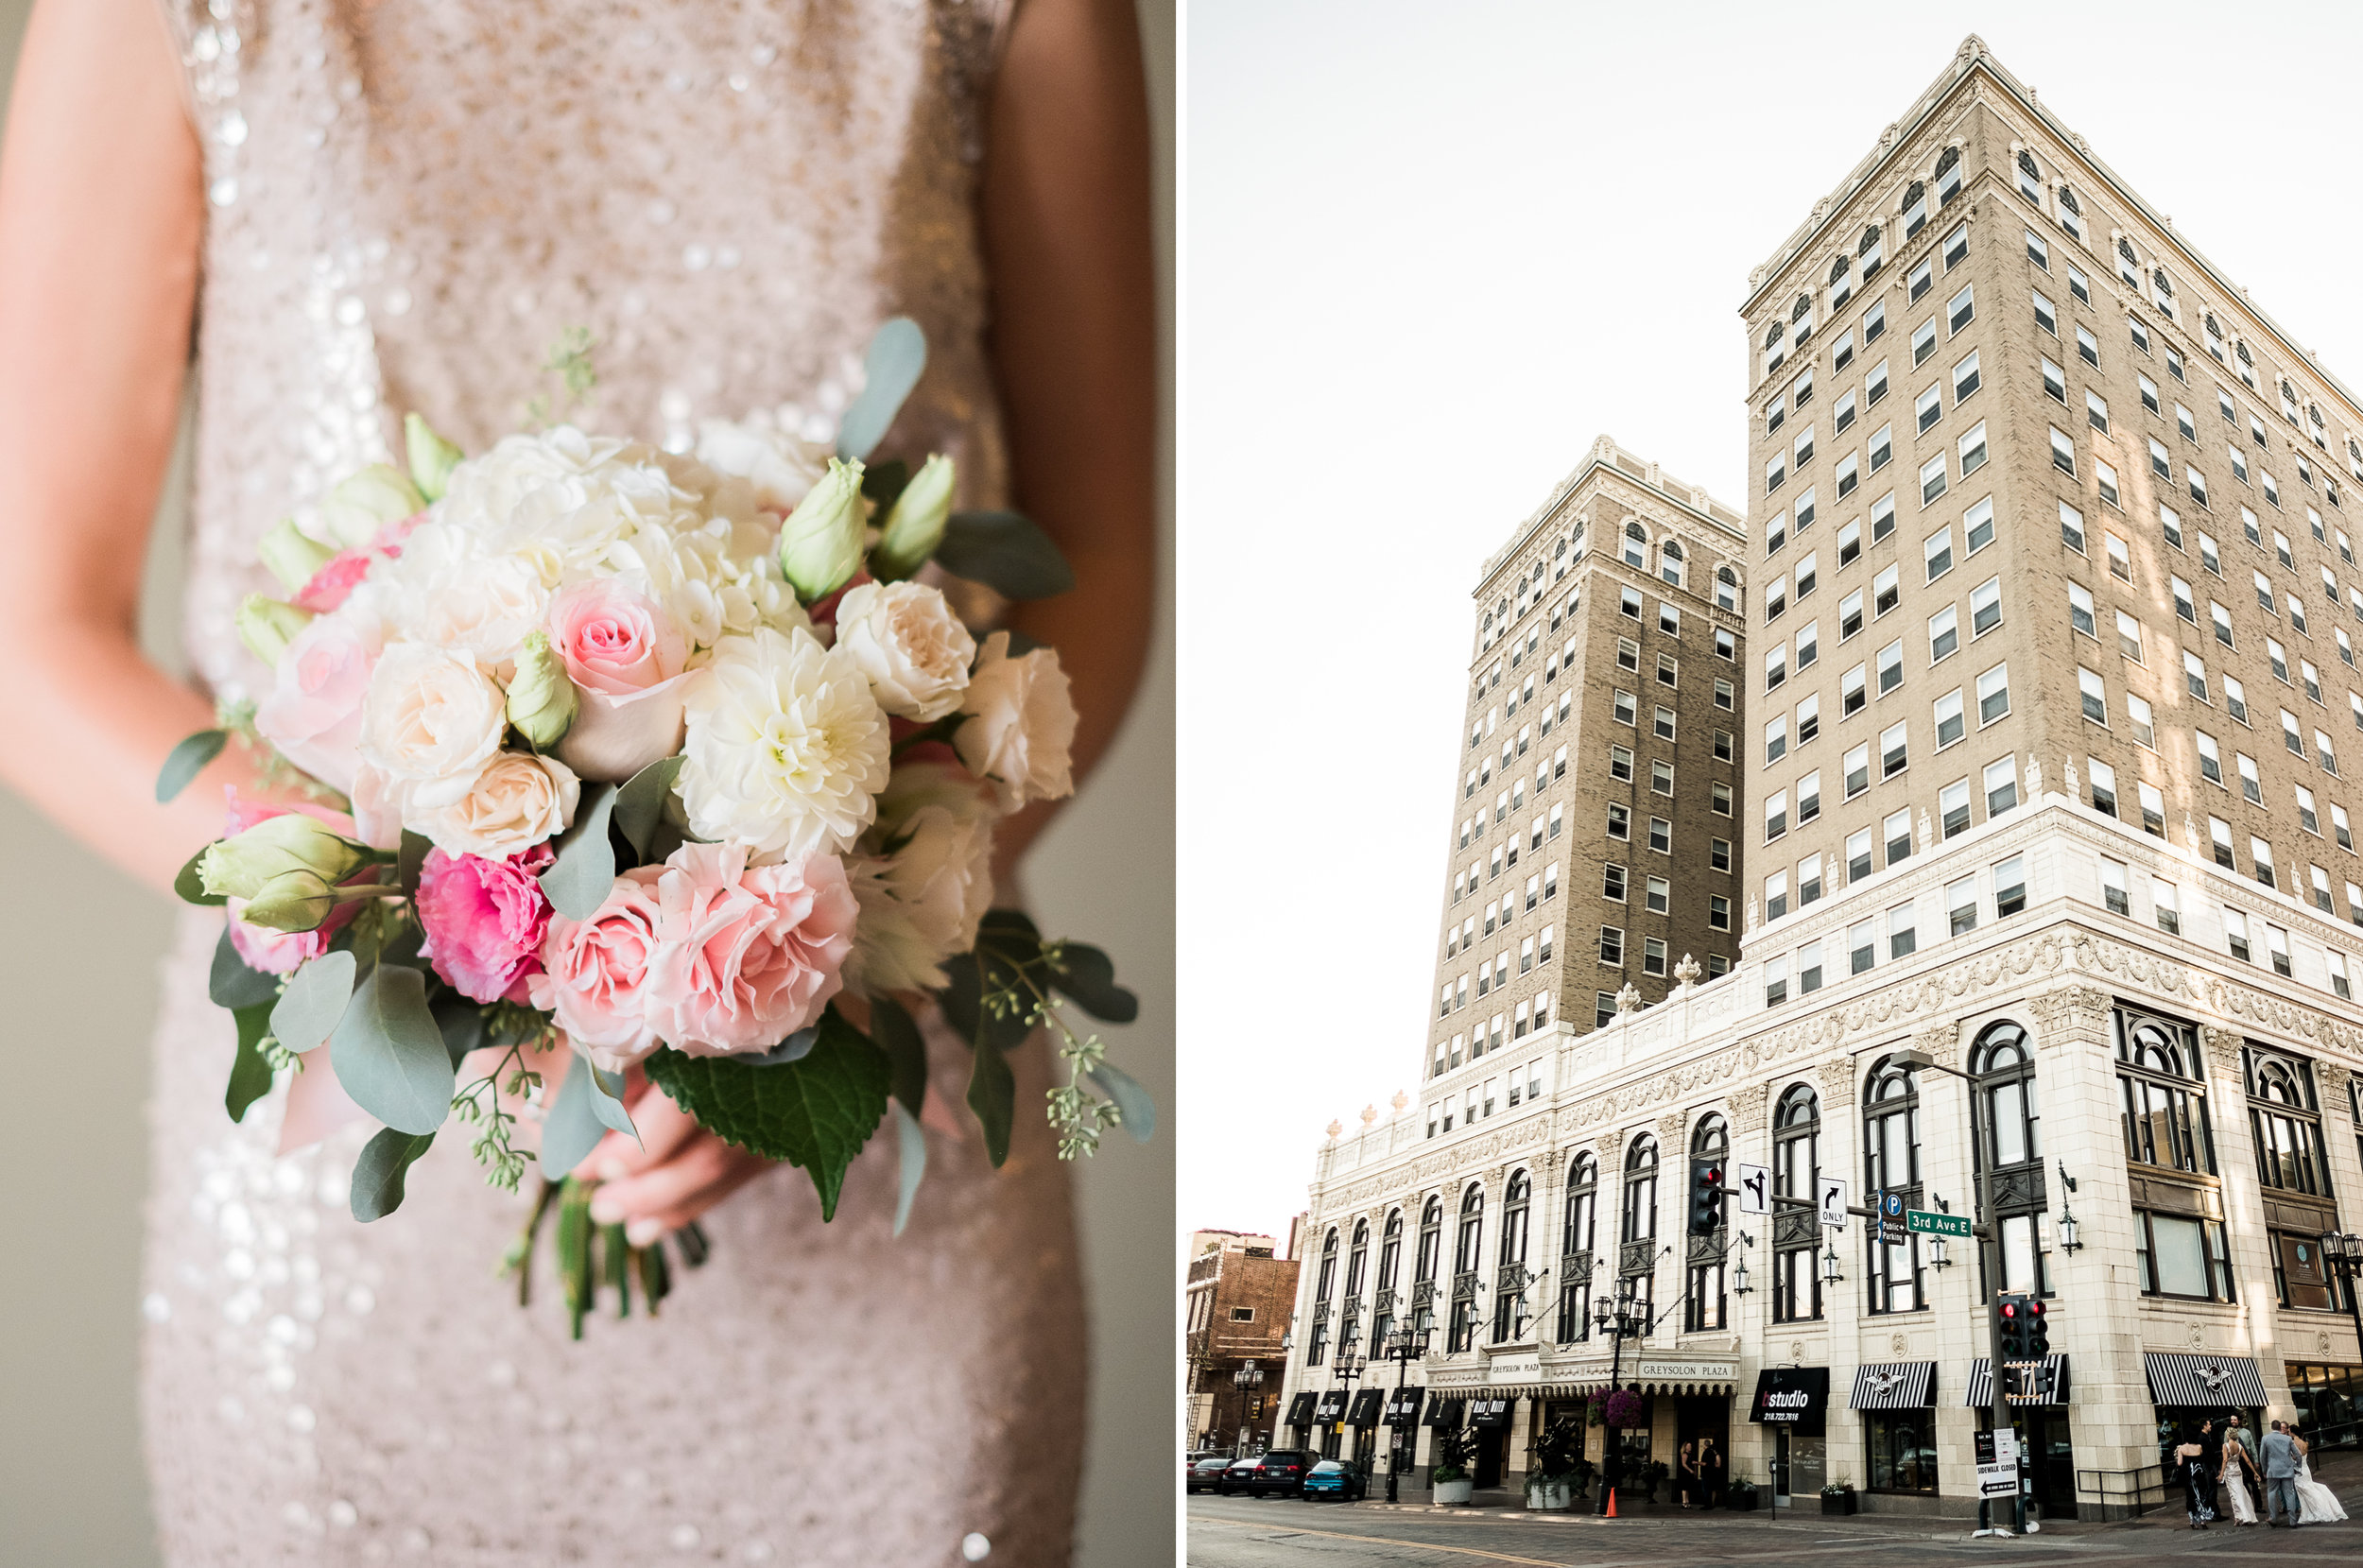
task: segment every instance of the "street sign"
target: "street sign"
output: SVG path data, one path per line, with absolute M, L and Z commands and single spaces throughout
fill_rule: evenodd
M 1768 1215 L 1770 1212 L 1770 1168 L 1735 1162 L 1734 1166 L 1739 1212 L 1745 1215 Z
M 1819 1199 L 1820 1224 L 1824 1228 L 1843 1231 L 1846 1227 L 1848 1209 L 1848 1183 L 1844 1179 L 1821 1178 L 1819 1181 Z
M 1992 1432 L 1975 1433 L 1975 1464 L 1980 1497 L 2014 1496 L 2019 1490 L 2015 1436 L 2009 1428 Z
M 1956 1215 L 1932 1211 L 1907 1210 L 1906 1214 L 1906 1229 L 1909 1233 L 1938 1235 L 1966 1238 L 1971 1235 L 1971 1221 L 1968 1215 Z
M 1901 1194 L 1882 1191 L 1874 1195 L 1873 1207 L 1877 1215 L 1877 1239 L 1884 1244 L 1900 1245 L 1907 1239 L 1904 1217 L 1906 1213 L 1904 1199 Z

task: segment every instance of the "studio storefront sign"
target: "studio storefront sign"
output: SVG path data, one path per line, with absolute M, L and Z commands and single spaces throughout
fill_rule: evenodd
M 1825 1430 L 1830 1374 L 1826 1368 L 1766 1368 L 1759 1374 L 1749 1419 L 1757 1423 L 1785 1426 L 1801 1436 L 1822 1436 Z

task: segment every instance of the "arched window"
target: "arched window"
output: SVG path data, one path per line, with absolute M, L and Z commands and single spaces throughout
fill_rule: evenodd
M 1455 1353 L 1472 1348 L 1475 1329 L 1477 1274 L 1481 1265 L 1481 1239 L 1484 1201 L 1482 1185 L 1473 1181 L 1464 1192 L 1457 1235 L 1452 1303 L 1447 1350 Z
M 1657 1206 L 1660 1154 L 1656 1139 L 1646 1133 L 1636 1136 L 1628 1146 L 1624 1166 L 1620 1219 L 1619 1276 L 1633 1279 L 1635 1299 L 1646 1302 L 1652 1295 L 1656 1257 Z
M 1856 254 L 1858 259 L 1870 255 L 1880 248 L 1882 239 L 1882 231 L 1879 225 L 1873 224 L 1866 227 L 1858 242 Z
M 1935 171 L 1939 191 L 1940 207 L 1946 206 L 1959 196 L 1962 188 L 1959 149 L 1955 146 L 1947 146 L 1940 157 Z
M 2248 1050 L 2250 1112 L 2261 1180 L 2268 1186 L 2305 1194 L 2326 1193 L 2319 1129 L 2320 1117 L 2309 1064 L 2251 1046 Z
M 1336 1281 L 1338 1248 L 1338 1232 L 1333 1228 L 1326 1232 L 1323 1242 L 1314 1301 L 1314 1318 L 1307 1357 L 1309 1366 L 1320 1366 L 1326 1361 L 1330 1331 L 1331 1292 Z
M 1833 260 L 1827 278 L 1827 284 L 1835 286 L 1847 277 L 1851 267 L 1851 259 L 1841 253 Z
M 1899 209 L 1905 225 L 1905 239 L 1909 240 L 1925 225 L 1927 217 L 1925 187 L 1922 181 L 1915 181 L 1906 187 Z
M 1569 1165 L 1567 1196 L 1563 1217 L 1557 1340 L 1569 1344 L 1588 1336 L 1591 1284 L 1595 1262 L 1598 1166 L 1592 1154 L 1579 1153 Z
M 2084 223 L 2079 200 L 2071 187 L 2063 183 L 2060 186 L 2058 198 L 2059 208 L 2058 220 L 2062 228 L 2080 244 L 2084 239 Z
M 1395 1295 L 1398 1283 L 1403 1220 L 1402 1210 L 1389 1211 L 1385 1220 L 1375 1281 L 1376 1291 L 1371 1335 L 1372 1351 L 1382 1351 L 1394 1323 L 1399 1305 Z
M 2081 215 L 2080 204 L 2071 186 L 2063 184 L 2060 188 L 2059 198 L 2061 205 L 2071 214 Z
M 1660 546 L 1660 575 L 1665 582 L 1678 587 L 1683 585 L 1686 556 L 1678 541 L 1668 539 Z
M 1907 1206 L 1919 1206 L 1917 1086 L 1913 1070 L 1884 1058 L 1871 1072 L 1865 1091 L 1866 1190 L 1903 1194 Z M 1919 1256 L 1919 1237 L 1913 1236 L 1899 1244 L 1870 1243 L 1870 1309 L 1873 1314 L 1916 1310 L 1924 1305 Z
M 1330 1300 L 1336 1281 L 1336 1272 L 1338 1250 L 1338 1233 L 1333 1227 L 1326 1234 L 1323 1243 L 1315 1296 L 1316 1301 L 1326 1301 Z
M 1726 1326 L 1725 1262 L 1729 1242 L 1727 1221 L 1708 1234 L 1687 1236 L 1687 1287 L 1683 1323 L 1686 1331 L 1716 1330 Z M 1728 1173 L 1729 1141 L 1728 1127 L 1721 1116 L 1710 1113 L 1699 1120 L 1693 1132 L 1690 1147 L 1690 1178 L 1694 1186 L 1709 1171 Z M 1718 1218 L 1726 1212 L 1718 1207 Z
M 1821 1317 L 1820 1284 L 1817 1263 L 1818 1217 L 1812 1210 L 1778 1209 L 1772 1216 L 1774 1276 L 1774 1321 L 1816 1320 Z M 1818 1095 L 1810 1085 L 1798 1083 L 1784 1092 L 1774 1113 L 1773 1179 L 1775 1195 L 1818 1202 L 1820 1115 Z
M 1768 329 L 1764 346 L 1768 352 L 1779 348 L 1785 336 L 1785 323 L 1776 319 Z
M 2021 172 L 2031 177 L 2038 176 L 2040 172 L 2034 160 L 2028 151 L 2022 149 L 2017 156 L 2017 165 Z
M 1804 320 L 1810 316 L 1812 309 L 1812 301 L 1809 294 L 1802 293 L 1795 298 L 1792 306 L 1790 320 L 1792 324 Z
M 1739 607 L 1739 589 L 1736 576 L 1731 566 L 1718 567 L 1716 577 L 1716 600 L 1718 608 L 1736 612 Z
M 2129 240 L 2120 234 L 2116 247 L 2118 254 L 2124 261 L 2130 263 L 2136 260 L 2135 252 Z
M 1431 1196 L 1424 1205 L 1415 1257 L 1414 1284 L 1432 1284 L 1436 1278 L 1440 1256 L 1440 1238 L 1442 1224 L 1442 1204 L 1440 1197 Z
M 1367 1219 L 1357 1221 L 1354 1227 L 1347 1264 L 1338 1349 L 1341 1358 L 1351 1358 L 1359 1351 L 1360 1322 L 1370 1236 Z
M 2004 1273 L 2003 1289 L 2048 1292 L 2038 1234 L 2047 1197 L 2041 1169 L 2040 1123 L 2035 1093 L 2035 1069 L 2031 1045 L 2022 1025 L 2004 1020 L 1986 1026 L 1972 1046 L 1970 1063 L 1985 1129 L 1985 1142 L 1974 1157 L 1980 1167 L 1990 1160 L 1996 1171 Z M 2005 1177 L 2001 1173 L 2030 1164 L 2037 1168 Z
M 1628 520 L 1623 531 L 1622 556 L 1626 564 L 1647 570 L 1647 534 L 1639 522 Z
M 1506 1189 L 1500 1239 L 1497 1250 L 1496 1296 L 1492 1337 L 1496 1344 L 1525 1338 L 1531 1315 L 1525 1294 L 1531 1188 L 1528 1174 L 1522 1169 L 1512 1174 Z
M 2124 1139 L 2129 1163 L 2212 1175 L 2216 1168 L 2209 1118 L 2196 1041 L 2190 1026 L 2121 1011 L 2114 1016 Z

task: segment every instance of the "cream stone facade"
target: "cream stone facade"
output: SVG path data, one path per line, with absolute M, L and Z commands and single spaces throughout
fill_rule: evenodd
M 2317 1244 L 2363 1191 L 2355 1088 L 2363 1040 L 2351 977 L 2363 950 L 2363 870 L 2349 832 L 2342 745 L 2363 767 L 2362 572 L 2351 557 L 2363 482 L 2363 409 L 1971 39 L 1943 76 L 1750 284 L 1751 457 L 1741 853 L 1751 900 L 1738 963 L 1578 1035 L 1556 1018 L 1513 1104 L 1449 1128 L 1408 1105 L 1319 1151 L 1305 1248 L 1399 1237 L 1390 1264 L 1302 1272 L 1296 1330 L 1431 1312 L 1436 1338 L 1408 1374 L 1448 1422 L 1481 1410 L 1477 1481 L 1516 1485 L 1542 1423 L 1616 1382 L 1649 1397 L 1627 1469 L 1713 1436 L 1735 1478 L 1785 1484 L 1809 1507 L 1820 1482 L 1852 1484 L 1871 1511 L 1970 1513 L 1991 1291 L 2042 1290 L 2062 1392 L 2019 1413 L 2042 1510 L 2107 1518 L 2158 1505 L 2161 1434 L 2200 1414 L 2350 1421 L 2363 1349 Z M 1873 1242 L 1861 1220 L 1739 1213 L 1706 1236 L 1686 1232 L 1691 1173 L 1768 1166 L 1777 1188 L 1810 1198 L 1827 1179 L 1992 1228 L 2003 1277 L 1990 1280 L 1976 1243 Z M 1333 1335 L 1291 1368 L 1277 1440 L 1361 1445 L 1384 1464 L 1386 1434 L 1314 1421 L 1335 1382 Z M 1652 1304 L 1652 1328 L 1614 1352 L 1590 1330 L 1592 1293 L 1628 1276 Z M 1966 1081 L 1889 1060 L 1907 1047 L 1971 1077 L 1992 1109 L 1993 1213 L 1980 1214 Z M 1791 1393 L 1818 1415 L 1820 1436 L 1752 1420 L 1764 1392 Z M 1424 1478 L 1435 1430 L 1420 1424 L 1412 1459 Z M 1605 708 L 1612 684 L 1587 681 L 1576 702 Z M 1996 703 L 1978 678 L 2007 666 Z

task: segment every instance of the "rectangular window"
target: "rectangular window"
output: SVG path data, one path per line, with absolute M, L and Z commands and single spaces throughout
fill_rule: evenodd
M 2105 433 L 2110 429 L 2107 404 L 2098 394 L 2088 389 L 2085 397 L 2088 412 L 2088 422 L 2093 429 Z
M 1884 821 L 1882 829 L 1887 865 L 1891 867 L 1905 861 L 1912 853 L 1911 813 L 1907 807 L 1890 814 Z
M 1975 683 L 1979 706 L 1981 726 L 1993 723 L 2009 713 L 2009 699 L 2007 664 L 1998 664 L 1979 675 Z
M 1965 778 L 1943 787 L 1939 796 L 1940 826 L 1943 837 L 1948 840 L 1968 830 L 1971 824 L 1970 783 Z
M 2136 663 L 2144 662 L 2139 622 L 2121 611 L 2115 612 L 2116 628 L 2121 655 Z
M 2155 741 L 2152 709 L 2147 699 L 2129 694 L 2125 698 L 2132 738 L 2138 746 L 2154 749 Z
M 2170 935 L 2180 935 L 2179 900 L 2179 889 L 2174 883 L 2159 878 L 2152 878 L 2153 915 L 2159 928 Z
M 1871 536 L 1874 543 L 1885 540 L 1895 529 L 1893 497 L 1891 491 L 1872 503 L 1871 509 Z
M 1915 369 L 1935 353 L 1937 343 L 1936 323 L 1932 318 L 1915 330 L 1911 341 L 1912 364 Z
M 1944 890 L 1949 936 L 1958 937 L 1974 930 L 1977 924 L 1978 905 L 1975 877 L 1966 877 L 1947 885 Z
M 1890 959 L 1901 959 L 1916 951 L 1915 904 L 1906 903 L 1890 908 L 1887 913 Z
M 2159 837 L 2165 837 L 2165 804 L 2163 793 L 2155 786 L 2142 782 L 2136 785 L 2141 808 L 2142 826 L 2147 833 Z
M 1941 451 L 1923 463 L 1918 472 L 1923 507 L 1944 494 L 1948 487 L 1947 455 Z
M 2024 232 L 2027 259 L 2048 272 L 2049 263 L 2047 242 L 2031 228 Z
M 1992 497 L 1987 497 L 1973 505 L 1964 515 L 1963 521 L 1968 553 L 1974 555 L 1992 543 L 1994 537 L 1993 508 Z
M 2062 405 L 2066 405 L 2066 388 L 2063 370 L 2045 357 L 2041 359 L 2041 372 L 2043 387 L 2045 393 Z
M 2076 631 L 2096 639 L 2097 635 L 2095 605 L 2090 591 L 2072 581 L 2068 586 L 2071 627 Z
M 2107 707 L 2104 683 L 2101 677 L 2090 670 L 2078 668 L 2078 682 L 2083 717 L 2105 726 L 2107 722 Z
M 1903 771 L 1907 766 L 1907 723 L 1899 722 L 1882 732 L 1879 740 L 1882 761 L 1882 779 L 1890 778 Z
M 1847 874 L 1849 884 L 1872 874 L 1872 839 L 1871 831 L 1866 828 L 1850 835 L 1845 842 L 1848 858 Z
M 1959 687 L 1936 699 L 1933 709 L 1937 734 L 1937 747 L 1940 750 L 1961 738 L 1965 732 L 1963 694 Z
M 1964 478 L 1983 466 L 1987 459 L 1988 454 L 1985 422 L 1981 421 L 1957 440 L 1957 450 L 1960 462 L 1960 473 Z
M 1915 411 L 1917 433 L 1924 433 L 1941 419 L 1943 408 L 1940 386 L 1931 386 L 1915 400 Z
M 1928 536 L 1923 543 L 1923 558 L 1925 569 L 1925 580 L 1932 582 L 1951 570 L 1954 563 L 1952 536 L 1949 526 Z
M 2099 368 L 2099 359 L 2096 339 L 2089 330 L 2079 324 L 2076 329 L 2078 356 L 2086 363 L 2096 369 Z
M 2104 857 L 2100 861 L 2103 905 L 2112 914 L 2130 916 L 2130 896 L 2128 888 L 2128 868 L 2124 863 Z
M 1982 771 L 1982 784 L 1985 792 L 1987 812 L 1990 819 L 2014 808 L 2018 801 L 2018 779 L 2014 756 L 2007 755 L 1987 765 Z
M 1935 663 L 1956 651 L 1958 646 L 1958 607 L 1949 605 L 1929 619 L 1927 626 L 1930 663 Z
M 2024 909 L 2027 900 L 2024 855 L 2014 855 L 1993 866 L 1992 871 L 1997 919 L 2012 915 Z
M 1903 677 L 1903 645 L 1900 638 L 1880 650 L 1876 658 L 1878 669 L 1878 692 L 1882 697 L 1900 686 Z
M 2075 448 L 2073 440 L 2062 431 L 2053 425 L 2049 431 L 2053 465 L 2072 477 L 2076 474 Z M 2068 509 L 2062 501 L 2062 513 Z
M 2056 310 L 2051 301 L 2039 291 L 2032 291 L 2031 295 L 2036 322 L 2044 331 L 2055 336 L 2059 334 Z

